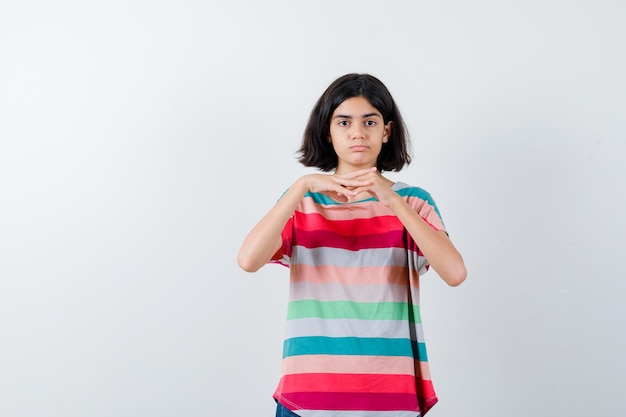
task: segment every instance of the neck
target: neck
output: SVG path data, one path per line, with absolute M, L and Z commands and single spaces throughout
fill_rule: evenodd
M 335 174 L 340 175 L 349 174 L 353 172 L 375 167 L 375 165 L 371 166 L 338 166 L 335 170 Z M 379 175 L 380 175 L 380 171 L 377 171 Z

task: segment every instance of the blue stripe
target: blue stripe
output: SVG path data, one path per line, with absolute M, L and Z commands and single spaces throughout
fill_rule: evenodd
M 398 195 L 405 197 L 415 197 L 427 202 L 434 210 L 441 219 L 441 214 L 435 202 L 430 193 L 420 187 L 410 186 L 401 182 L 396 182 L 392 188 Z M 327 205 L 344 204 L 336 201 L 323 194 L 319 193 L 307 192 L 304 196 L 311 198 L 315 203 Z M 378 201 L 373 197 L 356 202 L 346 203 L 351 204 L 367 201 Z
M 290 356 L 309 355 L 356 355 L 379 356 L 399 356 L 414 357 L 422 361 L 427 361 L 425 345 L 408 339 L 372 338 L 367 338 L 347 337 L 337 338 L 318 336 L 310 337 L 297 337 L 284 340 L 283 359 Z M 418 357 L 414 356 L 414 351 L 417 352 Z
M 411 341 L 414 352 L 417 352 L 417 356 L 413 356 L 418 360 L 423 362 L 427 362 L 428 360 L 427 352 L 425 343 L 421 343 L 414 341 Z
M 305 197 L 311 198 L 315 203 L 320 204 L 327 205 L 350 204 L 360 203 L 366 201 L 378 201 L 373 197 L 365 199 L 348 203 L 344 203 L 336 201 L 325 195 L 320 193 L 306 192 Z

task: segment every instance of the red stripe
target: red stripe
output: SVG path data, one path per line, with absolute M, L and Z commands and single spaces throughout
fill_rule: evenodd
M 354 251 L 362 249 L 383 248 L 404 248 L 403 237 L 402 231 L 390 231 L 386 233 L 374 234 L 363 234 L 359 236 L 347 236 L 328 231 L 308 231 L 295 230 L 293 244 L 309 248 L 328 247 L 345 249 Z
M 396 216 L 383 216 L 371 218 L 366 218 L 346 220 L 332 220 L 326 219 L 323 215 L 315 213 L 307 214 L 296 211 L 293 218 L 297 229 L 308 231 L 321 231 L 319 230 L 331 231 L 337 234 L 347 236 L 357 236 L 365 234 L 385 233 L 391 230 L 403 230 L 403 225 Z
M 431 399 L 435 398 L 436 400 L 436 395 L 432 381 L 419 378 L 416 378 L 416 383 L 417 387 L 418 395 L 421 399 Z
M 342 392 L 394 393 L 407 393 L 415 396 L 416 388 L 415 379 L 412 375 L 362 374 L 315 373 L 307 373 L 305 374 L 294 374 L 282 376 L 281 384 L 283 392 L 308 392 L 313 391 L 337 393 Z
M 313 410 L 351 410 L 374 411 L 413 411 L 419 414 L 419 408 L 417 397 L 411 394 L 385 393 L 380 394 L 364 393 L 320 393 L 303 392 L 288 394 L 275 397 L 283 404 L 293 407 L 292 410 L 302 409 Z

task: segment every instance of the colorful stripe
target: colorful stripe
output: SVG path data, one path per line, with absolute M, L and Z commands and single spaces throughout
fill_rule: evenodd
M 354 236 L 341 234 L 334 231 L 320 230 L 315 231 L 302 231 L 298 236 L 296 243 L 297 245 L 308 248 L 319 248 L 324 247 L 335 248 L 339 248 L 351 251 L 356 251 L 364 249 L 383 248 L 388 248 L 393 247 L 404 248 L 405 246 L 403 239 L 404 234 L 402 230 L 395 230 L 384 233 L 371 233 Z
M 353 318 L 368 320 L 409 320 L 409 313 L 406 303 L 400 302 L 391 302 L 365 303 L 349 301 L 331 301 L 302 300 L 289 302 L 287 320 L 315 317 L 326 319 Z
M 333 410 L 358 410 L 381 411 L 390 411 L 411 410 L 418 414 L 419 408 L 417 397 L 414 393 L 375 393 L 367 392 L 363 393 L 341 392 L 301 392 L 297 393 L 291 393 L 282 396 L 293 404 L 309 404 L 312 409 Z
M 384 369 L 386 373 L 393 374 L 399 374 L 414 375 L 409 371 L 416 366 L 413 358 L 404 356 L 338 355 L 308 355 L 306 356 L 292 356 L 284 358 L 282 365 L 283 371 L 286 375 L 291 374 L 326 373 L 342 373 L 347 374 L 370 373 L 377 373 L 371 368 L 374 363 L 376 369 Z M 430 380 L 430 374 L 421 376 Z
M 407 302 L 407 297 L 406 290 L 407 282 L 406 281 L 401 284 L 383 283 L 379 284 L 367 283 L 363 283 L 353 284 L 358 291 L 354 291 L 356 297 L 352 299 L 357 302 Z M 343 300 L 345 296 L 345 284 L 341 282 L 321 283 L 301 282 L 297 282 L 292 285 L 290 293 L 290 301 L 295 301 L 299 299 L 313 299 L 321 301 L 330 301 Z
M 312 249 L 300 246 L 294 246 L 292 249 L 292 254 L 291 258 L 295 258 L 297 261 L 296 265 L 301 264 L 316 266 L 332 265 L 340 267 L 355 267 L 359 268 L 363 267 L 386 266 L 400 266 L 406 268 L 407 264 L 407 251 L 402 248 L 388 248 L 366 249 L 354 251 L 336 248 L 323 247 L 313 248 Z M 294 264 L 292 259 L 289 264 Z
M 405 411 L 401 410 L 393 411 L 372 411 L 354 410 L 356 411 L 348 410 L 341 410 L 341 417 L 420 417 L 424 414 L 418 413 L 417 415 L 415 411 Z M 318 410 L 309 410 L 299 409 L 297 411 L 297 415 L 303 417 L 323 417 L 327 416 L 327 412 Z
M 298 392 L 307 392 L 313 390 L 319 390 L 319 387 L 323 387 L 321 392 L 363 392 L 392 393 L 407 392 L 415 395 L 415 390 L 414 379 L 412 375 L 374 374 L 352 374 L 330 373 L 311 373 L 309 374 L 301 374 L 285 375 L 284 380 L 285 386 L 290 388 L 284 390 L 283 393 Z
M 286 326 L 286 333 L 291 337 L 317 336 L 342 337 L 349 333 L 357 337 L 363 337 L 368 338 L 373 337 L 400 338 L 406 337 L 407 324 L 401 321 L 395 320 L 376 320 L 352 319 L 334 319 L 329 325 L 328 320 L 320 318 L 305 318 L 299 319 L 288 320 Z M 424 338 L 421 324 L 415 322 L 412 327 L 417 341 L 423 342 Z
M 406 265 L 380 265 L 348 267 L 333 265 L 312 265 L 301 263 L 295 265 L 291 265 L 291 283 L 307 282 L 320 283 L 318 284 L 336 282 L 345 285 L 365 285 L 369 284 L 376 285 L 383 284 L 408 285 L 408 279 L 406 273 Z
M 406 339 L 372 338 L 344 337 L 336 338 L 317 336 L 301 337 L 291 338 L 284 341 L 283 354 L 283 358 L 291 356 L 306 355 L 368 355 L 397 356 L 418 357 L 423 361 L 427 361 L 425 344 Z
M 361 236 L 371 234 L 385 233 L 391 230 L 403 229 L 398 217 L 386 215 L 375 218 L 369 218 L 349 220 L 337 220 L 329 219 L 318 213 L 312 213 L 296 212 L 293 219 L 298 223 L 299 227 L 303 232 L 320 231 L 332 232 L 344 236 Z

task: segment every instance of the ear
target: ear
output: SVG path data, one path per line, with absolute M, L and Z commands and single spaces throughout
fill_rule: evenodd
M 393 125 L 393 123 L 394 122 L 390 121 L 385 125 L 384 129 L 383 138 L 383 143 L 387 143 L 389 139 Z

